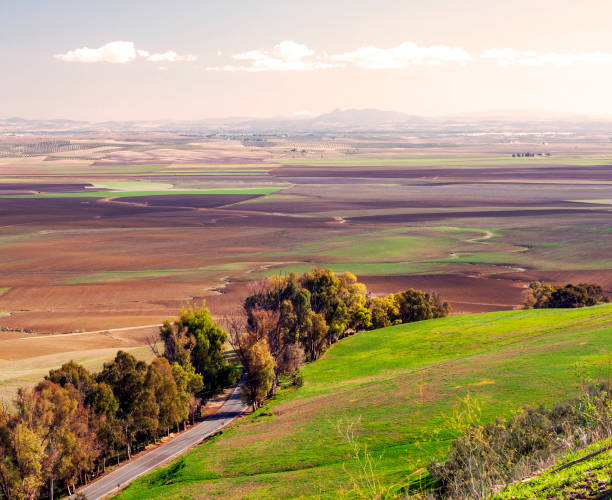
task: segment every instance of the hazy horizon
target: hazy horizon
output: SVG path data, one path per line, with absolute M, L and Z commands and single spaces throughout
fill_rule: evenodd
M 436 114 L 417 114 L 391 109 L 369 108 L 340 108 L 336 107 L 316 114 L 299 112 L 290 114 L 248 115 L 204 116 L 189 118 L 156 117 L 146 118 L 111 118 L 100 120 L 83 118 L 77 119 L 69 116 L 63 117 L 52 116 L 44 117 L 31 117 L 15 115 L 0 116 L 0 120 L 9 121 L 14 119 L 32 121 L 68 121 L 96 123 L 113 122 L 175 122 L 208 121 L 229 121 L 252 120 L 272 121 L 276 120 L 287 121 L 295 121 L 313 119 L 336 112 L 369 111 L 387 113 L 401 113 L 409 117 L 421 118 L 441 121 L 461 118 L 478 120 L 497 119 L 511 121 L 518 119 L 529 121 L 544 121 L 556 119 L 572 121 L 589 120 L 602 120 L 607 121 L 612 120 L 612 114 L 584 114 L 571 112 L 542 109 L 488 109 L 477 111 L 469 111 L 456 113 Z
M 580 2 L 544 0 L 518 0 L 511 5 L 472 0 L 459 4 L 445 0 L 425 2 L 385 0 L 374 9 L 370 2 L 312 1 L 306 7 L 290 3 L 241 0 L 215 3 L 185 0 L 172 3 L 136 0 L 128 4 L 113 0 L 98 5 L 72 0 L 59 3 L 28 1 L 1 4 L 0 60 L 3 65 L 3 77 L 0 81 L 0 109 L 5 117 L 99 121 L 189 120 L 238 117 L 259 118 L 319 115 L 337 109 L 380 109 L 433 118 L 468 113 L 507 113 L 525 110 L 599 117 L 612 116 L 608 85 L 612 78 L 612 37 L 608 36 L 612 4 L 604 0 Z

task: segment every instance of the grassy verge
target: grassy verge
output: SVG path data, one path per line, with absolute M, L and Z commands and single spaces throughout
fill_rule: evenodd
M 612 493 L 612 450 L 609 449 L 590 458 L 579 460 L 612 444 L 612 438 L 604 441 L 597 442 L 586 448 L 568 453 L 559 461 L 544 472 L 528 481 L 515 484 L 504 489 L 495 496 L 495 500 L 518 499 L 526 498 L 535 499 L 566 498 L 596 498 L 605 491 Z M 561 466 L 577 461 L 576 463 L 560 470 Z

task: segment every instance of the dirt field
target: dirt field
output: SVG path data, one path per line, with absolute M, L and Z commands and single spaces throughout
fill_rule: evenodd
M 377 295 L 412 287 L 441 293 L 458 313 L 511 309 L 521 304 L 524 287 L 532 279 L 545 279 L 555 283 L 597 281 L 612 293 L 612 144 L 552 141 L 544 147 L 539 143 L 507 144 L 470 141 L 469 147 L 452 142 L 436 146 L 402 146 L 403 137 L 343 138 L 353 153 L 325 147 L 327 138 L 308 139 L 309 149 L 303 154 L 290 151 L 297 138 L 278 139 L 271 147 L 254 147 L 236 140 L 187 142 L 184 138 L 141 139 L 135 142 L 110 141 L 111 148 L 99 148 L 91 160 L 42 157 L 0 159 L 0 328 L 27 333 L 0 332 L 0 371 L 20 372 L 21 367 L 33 367 L 29 377 L 9 376 L 11 387 L 74 355 L 94 365 L 119 348 L 127 348 L 146 356 L 145 339 L 165 319 L 174 316 L 184 302 L 205 300 L 217 318 L 239 307 L 249 290 L 249 281 L 277 272 L 302 272 L 317 264 L 354 272 Z M 511 152 L 540 148 L 552 156 L 512 159 Z

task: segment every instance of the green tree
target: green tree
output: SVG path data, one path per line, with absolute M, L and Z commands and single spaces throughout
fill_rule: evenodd
M 80 480 L 83 481 L 85 471 L 91 470 L 99 454 L 99 449 L 92 412 L 84 405 L 84 395 L 69 383 L 64 387 L 48 380 L 43 380 L 30 392 L 21 391 L 18 407 L 20 420 L 29 424 L 42 439 L 44 449 L 43 472 L 49 483 L 50 498 L 52 499 L 56 480 L 64 481 L 69 490 Z
M 9 413 L 4 405 L 0 403 L 0 485 L 2 493 L 7 500 L 16 500 L 22 491 L 22 482 L 21 471 L 18 466 L 15 446 L 14 433 L 15 419 Z
M 30 500 L 37 498 L 41 487 L 44 483 L 44 478 L 43 463 L 45 456 L 44 446 L 42 437 L 30 426 L 24 422 L 20 422 L 15 425 L 12 435 L 12 441 L 17 469 L 19 472 L 19 479 L 17 483 L 12 484 L 16 486 L 15 495 L 16 498 L 24 498 Z
M 538 281 L 533 281 L 529 286 L 525 295 L 525 299 L 523 307 L 526 309 L 541 308 L 575 308 L 592 306 L 604 302 L 609 302 L 610 299 L 605 294 L 602 287 L 596 284 L 583 283 L 578 285 L 568 284 L 562 287 L 555 287 L 550 284 L 545 284 Z
M 177 362 L 184 367 L 188 366 L 187 357 L 197 372 L 203 376 L 204 386 L 203 393 L 208 396 L 218 392 L 227 382 L 228 374 L 232 374 L 232 368 L 228 363 L 224 354 L 224 346 L 227 340 L 227 333 L 215 323 L 204 301 L 199 309 L 192 306 L 183 309 L 177 319 L 172 323 L 167 322 L 161 329 L 160 334 L 164 342 L 166 351 L 165 356 L 171 364 Z
M 311 313 L 307 322 L 308 327 L 305 331 L 302 340 L 307 361 L 315 361 L 326 350 L 329 327 L 322 313 L 317 314 Z
M 171 426 L 177 423 L 177 432 L 178 430 L 178 423 L 181 418 L 179 395 L 172 368 L 166 358 L 156 358 L 149 367 L 147 377 L 147 383 L 151 388 L 154 393 L 159 410 L 158 415 L 158 423 L 160 428 L 165 429 L 169 436 Z
M 268 322 L 267 337 L 271 353 L 277 363 L 277 376 L 282 371 L 285 364 L 278 361 L 285 356 L 284 352 L 288 345 L 301 344 L 307 360 L 315 360 L 330 345 L 335 342 L 351 329 L 355 330 L 369 328 L 371 324 L 371 313 L 367 306 L 366 289 L 351 272 L 337 276 L 329 269 L 315 268 L 310 272 L 298 276 L 293 273 L 287 276 L 273 276 L 263 283 L 255 293 L 245 299 L 244 306 L 249 328 L 254 331 L 260 331 L 266 314 L 275 319 L 275 326 Z
M 403 292 L 396 294 L 399 310 L 399 316 L 402 323 L 406 323 L 442 317 L 447 316 L 450 311 L 450 305 L 446 302 L 442 301 L 440 297 L 436 294 L 431 295 L 425 292 L 411 288 Z
M 552 294 L 556 288 L 549 284 L 545 284 L 538 281 L 532 281 L 529 285 L 525 293 L 524 309 L 544 308 L 548 307 L 549 301 Z
M 88 400 L 97 420 L 96 424 L 98 441 L 100 442 L 103 470 L 106 470 L 106 461 L 113 457 L 117 457 L 117 464 L 119 461 L 118 456 L 121 449 L 125 447 L 125 440 L 123 435 L 121 422 L 117 415 L 119 408 L 119 404 L 110 386 L 104 382 L 93 383 Z
M 196 373 L 190 364 L 186 369 L 178 363 L 172 364 L 172 371 L 177 387 L 177 398 L 180 417 L 183 421 L 190 418 L 193 424 L 195 415 L 201 404 L 201 399 L 196 396 L 203 388 L 203 380 L 201 375 Z
M 261 339 L 253 344 L 248 351 L 247 372 L 244 384 L 247 390 L 245 396 L 248 403 L 251 404 L 254 410 L 260 407 L 270 391 L 274 381 L 274 359 L 270 353 L 266 339 Z
M 45 379 L 64 387 L 68 384 L 70 384 L 87 397 L 95 382 L 94 376 L 90 374 L 86 368 L 71 360 L 70 362 L 64 363 L 60 369 L 51 370 Z
M 119 407 L 117 414 L 121 421 L 128 458 L 131 458 L 133 444 L 137 437 L 150 437 L 157 429 L 157 420 L 159 408 L 152 388 L 146 384 L 147 368 L 146 363 L 137 360 L 131 354 L 119 350 L 114 360 L 105 364 L 103 369 L 98 375 L 98 381 L 108 384 L 111 388 L 117 400 Z
M 391 294 L 385 297 L 374 297 L 368 301 L 368 306 L 371 311 L 371 321 L 372 327 L 376 329 L 390 326 L 400 324 L 401 320 L 398 300 L 396 294 Z
M 547 305 L 552 308 L 574 308 L 594 306 L 600 302 L 609 302 L 608 297 L 603 294 L 603 290 L 599 285 L 589 284 L 582 284 L 578 285 L 568 284 L 565 287 L 557 288 L 551 295 Z

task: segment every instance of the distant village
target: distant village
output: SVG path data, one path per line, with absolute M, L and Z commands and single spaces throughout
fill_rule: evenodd
M 548 153 L 538 153 L 525 152 L 521 153 L 512 153 L 512 157 L 526 157 L 545 156 L 551 156 L 551 153 L 547 152 Z

